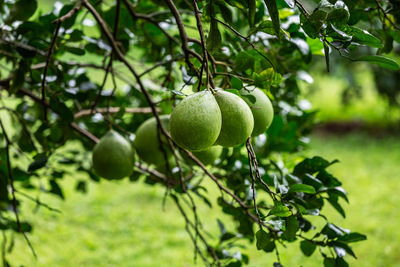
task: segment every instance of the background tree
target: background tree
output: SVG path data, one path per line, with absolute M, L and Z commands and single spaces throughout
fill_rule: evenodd
M 133 1 L 126 0 L 108 1 L 84 0 L 56 6 L 52 12 L 44 14 L 37 12 L 37 0 L 0 1 L 1 37 L 0 45 L 1 75 L 1 107 L 0 190 L 1 212 L 0 223 L 2 231 L 14 231 L 23 235 L 34 253 L 27 234 L 33 227 L 21 218 L 18 208 L 21 198 L 33 200 L 43 207 L 53 209 L 29 195 L 36 190 L 42 190 L 37 180 L 46 182 L 44 191 L 65 198 L 59 182 L 68 173 L 85 172 L 94 182 L 101 179 L 92 171 L 91 152 L 95 143 L 111 128 L 131 139 L 141 123 L 151 117 L 155 117 L 161 142 L 174 157 L 174 161 L 161 168 L 138 161 L 129 179 L 136 184 L 141 178 L 145 183 L 165 185 L 165 197 L 173 200 L 185 219 L 186 229 L 198 255 L 206 265 L 237 266 L 248 263 L 250 259 L 239 251 L 238 240 L 245 239 L 255 243 L 255 249 L 276 253 L 276 267 L 281 265 L 276 243 L 298 242 L 304 255 L 321 254 L 325 266 L 347 266 L 344 255 L 356 257 L 349 243 L 366 239 L 364 235 L 339 227 L 322 214 L 324 206 L 329 203 L 345 218 L 345 212 L 340 203 L 348 199 L 340 181 L 326 169 L 337 161 L 330 162 L 320 157 L 302 158 L 287 156 L 305 148 L 305 138 L 312 130 L 314 114 L 300 106 L 298 81 L 304 77 L 315 56 L 324 55 L 328 72 L 331 68 L 330 53 L 338 53 L 347 60 L 368 62 L 394 71 L 400 68 L 394 59 L 380 55 L 385 53 L 391 56 L 392 44 L 398 41 L 398 1 L 381 2 L 377 1 L 301 1 L 212 0 L 208 1 Z M 240 91 L 260 88 L 272 99 L 275 112 L 274 120 L 266 133 L 234 149 L 225 149 L 216 164 L 207 167 L 191 153 L 176 146 L 161 123 L 160 114 L 168 114 L 181 99 L 192 92 L 219 87 L 245 98 Z M 236 223 L 236 232 L 227 232 L 223 222 L 219 221 L 221 234 L 217 243 L 207 235 L 197 211 L 197 205 L 213 205 L 203 183 L 210 179 L 220 191 L 217 202 L 218 208 Z M 381 35 L 372 35 L 366 29 L 378 21 L 382 27 Z M 313 224 L 312 216 L 318 216 L 326 222 L 320 228 Z M 86 186 L 84 181 L 78 181 L 76 189 L 84 191 Z

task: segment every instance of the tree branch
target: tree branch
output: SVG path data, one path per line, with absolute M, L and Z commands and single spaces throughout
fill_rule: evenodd
M 209 85 L 211 84 L 212 89 L 216 87 L 215 86 L 212 76 L 211 77 L 209 67 L 208 60 L 208 52 L 205 39 L 204 32 L 201 21 L 200 13 L 196 0 L 192 0 L 192 1 L 194 8 L 197 25 L 198 30 L 200 37 L 202 47 L 203 51 L 203 57 L 201 69 L 200 74 L 200 79 L 197 92 L 198 91 L 200 91 L 200 88 L 202 84 L 202 74 L 205 67 L 206 70 L 206 88 L 209 89 Z
M 182 42 L 182 49 L 185 55 L 185 60 L 191 70 L 195 71 L 200 80 L 202 78 L 198 75 L 200 75 L 195 67 L 191 61 L 189 56 L 191 52 L 188 46 L 188 39 L 187 34 L 185 30 L 183 22 L 181 18 L 178 10 L 174 4 L 172 0 L 165 0 L 171 11 L 176 21 L 180 35 Z
M 44 68 L 41 86 L 41 100 L 43 104 L 44 112 L 44 120 L 47 121 L 47 108 L 44 104 L 45 100 L 45 90 L 46 78 L 48 69 L 53 51 L 56 41 L 61 25 L 61 21 L 60 20 L 57 24 L 56 29 L 51 42 L 50 47 L 48 51 L 46 62 L 46 64 Z
M 94 113 L 99 113 L 103 114 L 110 113 L 117 113 L 122 109 L 119 107 L 110 107 L 108 111 L 107 108 L 95 108 L 92 113 L 92 109 L 84 109 L 74 114 L 74 118 L 77 119 L 82 117 L 91 115 Z M 145 114 L 152 113 L 152 111 L 150 107 L 135 107 L 133 108 L 125 108 L 124 112 L 127 113 L 132 113 Z M 156 110 L 160 111 L 159 109 Z

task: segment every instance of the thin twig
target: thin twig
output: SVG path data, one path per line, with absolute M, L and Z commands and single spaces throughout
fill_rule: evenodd
M 390 19 L 387 13 L 384 9 L 379 0 L 375 0 L 376 3 L 378 7 L 378 11 L 379 9 L 383 14 L 386 20 L 389 21 L 389 22 L 395 29 L 400 30 L 400 27 L 394 22 Z M 383 23 L 384 25 L 384 22 Z
M 246 147 L 248 152 L 249 158 L 250 159 L 255 171 L 257 179 L 258 179 L 260 183 L 264 186 L 271 197 L 275 200 L 276 200 L 276 193 L 272 191 L 268 185 L 264 181 L 261 177 L 259 171 L 258 166 L 258 162 L 253 147 L 252 147 L 250 138 L 249 138 L 246 143 Z
M 165 0 L 171 11 L 176 21 L 180 35 L 182 42 L 182 49 L 185 55 L 185 60 L 191 70 L 195 71 L 195 72 L 199 78 L 200 80 L 201 78 L 197 70 L 191 61 L 189 56 L 191 52 L 188 46 L 188 39 L 183 22 L 180 16 L 180 14 L 178 10 L 172 0 Z
M 92 114 L 91 109 L 84 109 L 74 114 L 74 118 L 77 119 L 82 117 L 91 115 L 94 113 L 99 113 L 103 114 L 110 113 L 117 113 L 122 109 L 119 107 L 109 107 L 109 109 L 105 108 L 95 108 L 95 109 Z M 144 114 L 151 113 L 152 111 L 150 107 L 138 107 L 136 108 L 126 108 L 124 109 L 124 113 L 129 113 Z
M 198 31 L 200 36 L 201 44 L 203 52 L 203 57 L 201 69 L 200 74 L 200 78 L 198 88 L 197 92 L 198 91 L 200 91 L 200 88 L 202 84 L 202 76 L 204 68 L 205 68 L 206 72 L 206 89 L 209 89 L 209 85 L 211 85 L 211 89 L 215 89 L 215 85 L 212 77 L 210 74 L 208 59 L 208 52 L 204 32 L 201 21 L 200 13 L 196 0 L 192 0 L 192 1 L 194 8 L 197 25 Z
M 149 15 L 137 13 L 134 10 L 133 4 L 127 0 L 123 0 L 125 5 L 127 8 L 132 17 L 133 18 L 138 19 L 142 19 L 147 21 L 153 24 L 158 28 L 159 28 L 164 35 L 169 39 L 174 42 L 174 43 L 179 44 L 179 41 L 174 37 L 167 32 L 164 28 L 160 26 L 159 22 L 154 19 L 153 20 L 153 15 Z
M 249 137 L 246 142 L 246 146 L 248 153 L 248 161 L 250 174 L 251 178 L 251 182 L 252 196 L 254 208 L 257 215 L 260 220 L 261 220 L 261 217 L 257 206 L 256 197 L 255 183 L 255 179 L 253 171 L 253 164 L 251 151 L 250 147 L 251 143 L 251 137 Z M 261 226 L 260 227 L 261 229 Z
M 57 24 L 51 43 L 48 52 L 47 57 L 46 64 L 44 68 L 42 80 L 41 89 L 41 100 L 43 104 L 44 112 L 44 120 L 47 121 L 47 106 L 46 108 L 44 104 L 45 100 L 45 94 L 46 78 L 48 69 L 51 59 L 51 58 L 58 34 L 61 26 L 61 25 L 62 22 L 60 20 Z
M 81 2 L 79 0 L 74 7 L 67 13 L 61 17 L 53 21 L 52 23 L 61 23 L 70 18 L 76 13 L 80 10 L 81 6 Z
M 21 191 L 17 190 L 15 190 L 15 192 L 34 202 L 39 206 L 42 206 L 46 208 L 51 211 L 59 213 L 61 213 L 61 211 L 59 209 L 53 208 L 48 205 L 45 203 L 41 202 L 38 198 L 34 198 L 31 196 Z
M 97 95 L 93 103 L 91 110 L 91 113 L 92 115 L 97 106 L 102 94 L 104 87 L 106 83 L 107 79 L 109 73 L 112 68 L 112 55 L 111 53 L 109 61 L 106 68 L 103 80 Z
M 235 29 L 230 25 L 222 21 L 217 18 L 213 17 L 216 21 L 220 23 L 224 26 L 230 30 L 236 35 L 246 41 L 258 54 L 268 61 L 274 70 L 276 70 L 275 66 L 274 65 L 270 59 L 263 53 L 256 48 L 254 44 L 250 41 L 250 38 L 243 35 Z

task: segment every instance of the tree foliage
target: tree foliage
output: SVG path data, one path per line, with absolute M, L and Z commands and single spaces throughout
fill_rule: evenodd
M 344 202 L 348 202 L 346 191 L 341 186 L 341 182 L 329 172 L 329 166 L 335 163 L 319 157 L 303 158 L 296 153 L 304 149 L 313 124 L 314 112 L 306 109 L 300 100 L 299 80 L 307 80 L 308 69 L 316 57 L 325 56 L 327 70 L 334 67 L 330 65 L 330 53 L 338 53 L 347 61 L 365 61 L 390 70 L 398 70 L 399 66 L 390 53 L 399 39 L 399 1 L 360 1 L 236 0 L 176 1 L 142 0 L 78 0 L 73 3 L 57 4 L 50 13 L 41 13 L 36 0 L 0 1 L 1 124 L 0 169 L 0 226 L 3 231 L 15 231 L 25 235 L 33 227 L 19 217 L 18 207 L 21 200 L 34 200 L 40 207 L 51 208 L 30 195 L 42 190 L 65 199 L 60 181 L 70 174 L 81 176 L 76 182 L 77 191 L 85 192 L 88 179 L 98 182 L 100 178 L 92 170 L 90 157 L 94 144 L 111 128 L 131 138 L 141 123 L 152 116 L 156 117 L 161 135 L 169 135 L 159 122 L 159 114 L 170 114 L 176 103 L 192 92 L 219 87 L 241 96 L 240 90 L 262 89 L 272 100 L 275 112 L 274 120 L 266 133 L 236 148 L 225 148 L 220 160 L 212 166 L 205 166 L 189 152 L 177 148 L 170 138 L 165 138 L 166 148 L 174 151 L 176 161 L 166 168 L 159 168 L 138 161 L 129 179 L 134 183 L 142 182 L 166 187 L 166 196 L 172 199 L 184 217 L 187 231 L 205 265 L 240 266 L 252 260 L 241 252 L 238 240 L 246 239 L 253 243 L 253 248 L 270 253 L 277 251 L 278 244 L 297 242 L 305 256 L 322 255 L 324 266 L 347 266 L 344 255 L 355 256 L 350 243 L 367 239 L 364 235 L 340 227 L 323 215 L 324 207 L 329 204 L 345 218 Z M 217 220 L 221 231 L 217 242 L 206 234 L 196 210 L 197 205 L 209 205 L 230 216 L 235 223 L 236 229 L 225 229 L 224 222 Z M 203 184 L 209 179 L 221 192 L 215 205 Z M 186 154 L 199 165 L 187 164 L 180 155 Z M 313 216 L 325 221 L 321 228 L 315 226 Z M 276 266 L 283 265 L 278 256 Z

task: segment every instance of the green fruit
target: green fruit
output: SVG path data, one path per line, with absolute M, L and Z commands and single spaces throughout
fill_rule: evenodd
M 210 165 L 214 163 L 220 156 L 223 148 L 220 146 L 213 146 L 205 150 L 201 151 L 192 152 L 192 154 L 196 157 L 205 165 Z M 185 158 L 187 163 L 191 165 L 195 165 L 195 162 L 191 159 L 185 154 L 184 158 Z
M 243 97 L 245 101 L 249 106 L 252 112 L 254 119 L 254 128 L 251 136 L 256 136 L 262 134 L 268 129 L 272 122 L 274 114 L 273 108 L 272 104 L 267 95 L 263 93 L 260 89 L 257 88 L 250 92 L 243 90 L 240 92 Z M 255 98 L 249 97 L 245 96 L 252 96 Z
M 253 130 L 254 122 L 253 116 L 251 111 L 249 107 L 244 100 L 243 100 L 238 96 L 232 93 L 224 91 L 218 90 L 214 96 L 217 101 L 221 111 L 222 119 L 222 125 L 220 134 L 216 142 L 216 144 L 226 147 L 230 147 L 237 146 L 245 142 L 246 140 L 251 134 Z
M 156 118 L 152 117 L 144 122 L 140 125 L 136 132 L 136 136 L 134 142 L 134 146 L 139 157 L 139 158 L 148 163 L 158 165 L 165 164 L 165 159 L 163 151 L 161 150 L 158 133 L 158 127 Z M 169 148 L 167 138 L 160 132 L 160 137 L 163 144 L 163 148 L 166 154 L 168 160 L 171 158 L 172 154 Z M 161 115 L 160 118 L 162 124 L 167 131 L 169 131 L 169 123 L 170 115 Z
M 171 114 L 170 124 L 171 136 L 174 141 L 181 147 L 193 151 L 203 150 L 213 145 L 217 139 L 221 129 L 221 112 L 216 101 L 211 92 L 207 91 L 203 91 L 191 95 L 187 97 L 175 107 Z
M 107 179 L 119 179 L 128 176 L 132 173 L 134 166 L 134 151 L 129 141 L 122 136 L 118 133 L 112 130 L 111 130 L 100 139 L 99 143 L 96 144 L 93 150 L 92 158 L 94 171 L 100 176 Z

